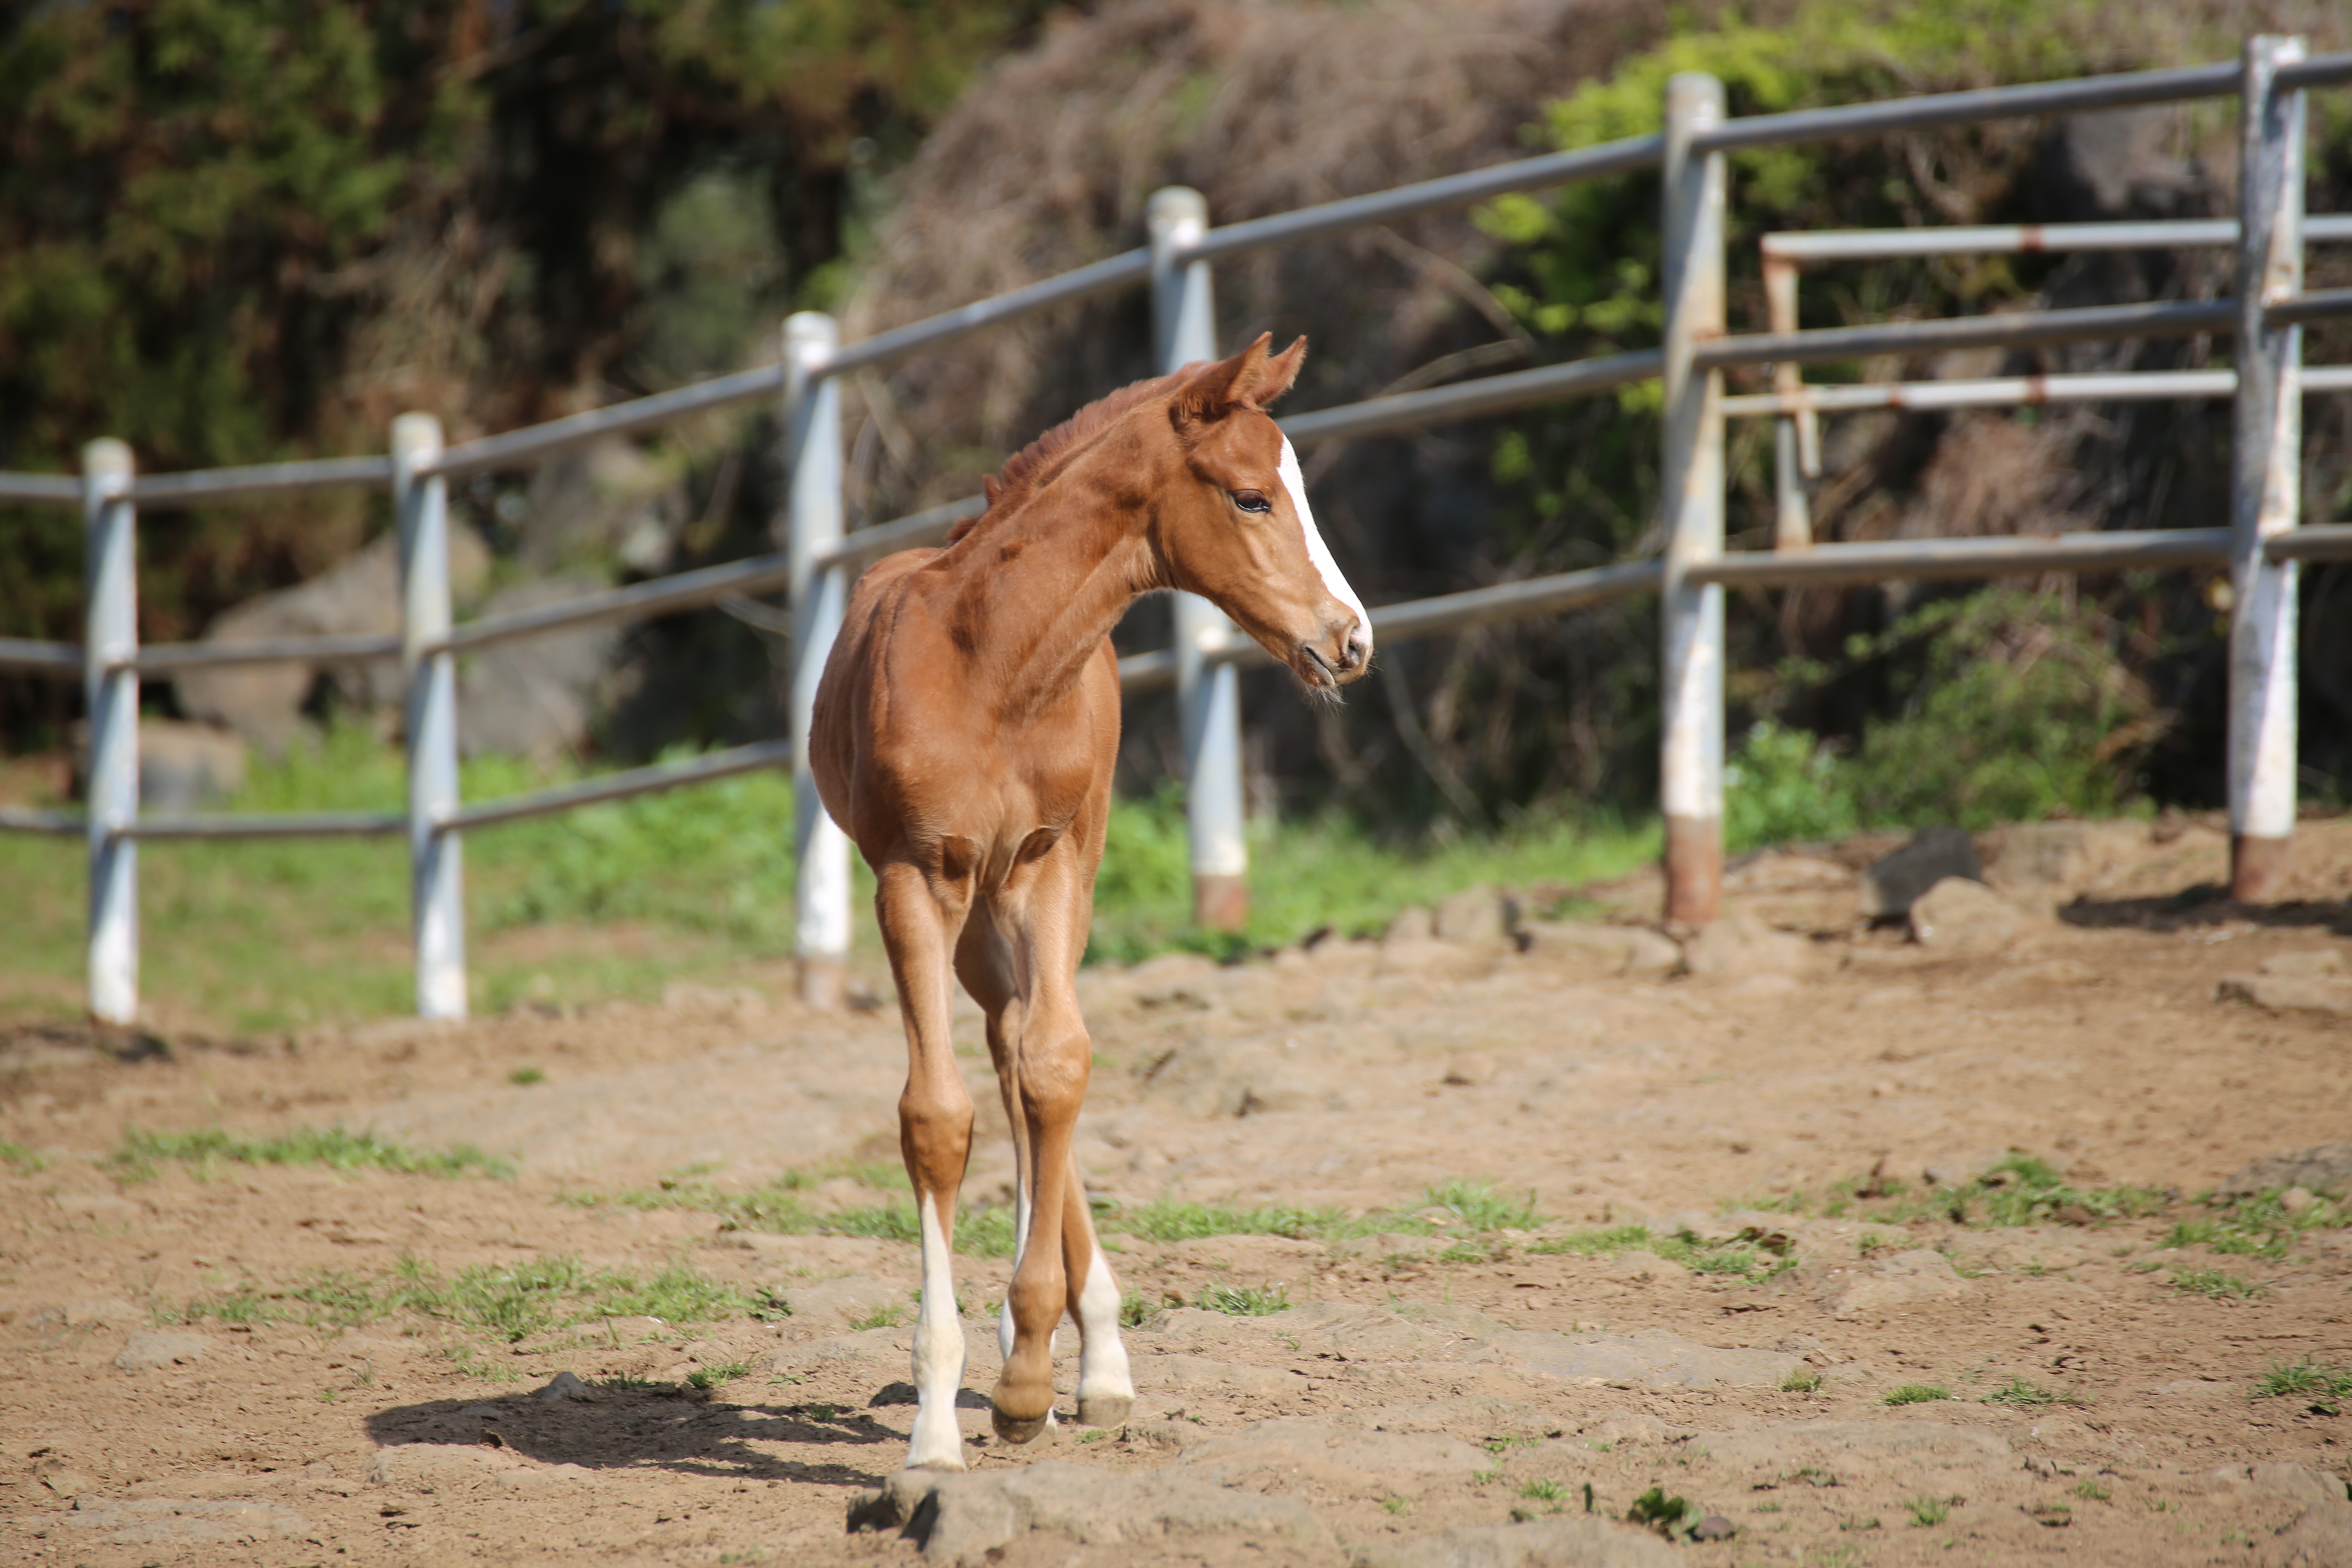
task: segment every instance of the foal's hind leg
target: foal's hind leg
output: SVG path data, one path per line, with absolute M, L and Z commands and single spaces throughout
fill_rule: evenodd
M 907 1467 L 961 1469 L 966 1467 L 955 1404 L 965 1369 L 965 1339 L 955 1299 L 951 1245 L 958 1195 L 969 1154 L 973 1105 L 955 1063 L 949 1032 L 950 947 L 971 906 L 971 858 L 954 853 L 960 841 L 951 841 L 939 868 L 929 868 L 895 856 L 877 868 L 877 910 L 893 971 L 908 1042 L 909 1069 L 899 1106 L 902 1152 L 916 1201 L 921 1237 L 922 1292 L 913 1342 L 912 1370 L 919 1401 Z
M 1082 1426 L 1114 1426 L 1123 1424 L 1130 1414 L 1134 1394 L 1129 1362 L 1118 1331 L 1123 1298 L 1095 1233 L 1081 1177 L 1074 1157 L 1070 1165 L 1063 1236 L 1066 1275 L 1071 1289 L 1068 1310 L 1078 1323 L 1082 1341 L 1076 1416 Z

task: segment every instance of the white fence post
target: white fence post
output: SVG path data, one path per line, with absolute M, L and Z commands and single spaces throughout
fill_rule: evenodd
M 1818 416 L 1811 411 L 1780 413 L 1775 421 L 1775 477 L 1776 497 L 1775 550 L 1804 550 L 1812 544 L 1810 485 L 1820 474 Z M 1798 268 L 1793 261 L 1767 252 L 1761 266 L 1768 309 L 1768 331 L 1779 335 L 1799 331 Z M 1786 396 L 1802 394 L 1801 367 L 1791 361 L 1772 365 L 1774 391 Z
M 403 662 L 407 773 L 407 833 L 412 860 L 413 929 L 417 1016 L 431 1020 L 463 1020 L 468 1012 L 461 840 L 453 820 L 458 808 L 456 655 L 442 643 L 452 626 L 446 481 L 417 470 L 439 457 L 444 443 L 440 421 L 429 413 L 407 413 L 394 419 L 392 433 L 394 500 L 401 568 Z
M 1687 571 L 1721 557 L 1724 528 L 1724 432 L 1720 373 L 1695 369 L 1693 350 L 1725 332 L 1725 165 L 1722 154 L 1693 154 L 1692 139 L 1723 120 L 1725 98 L 1721 81 L 1702 72 L 1673 76 L 1667 87 L 1664 168 L 1664 430 L 1661 502 L 1665 537 L 1662 589 L 1662 796 L 1667 918 L 1698 924 L 1712 921 L 1719 911 L 1723 871 L 1724 616 L 1721 586 L 1689 584 Z
M 1202 929 L 1232 931 L 1244 928 L 1248 912 L 1247 855 L 1237 667 L 1208 657 L 1240 636 L 1229 618 L 1209 599 L 1179 592 L 1172 605 L 1195 921 Z M 1206 260 L 1181 261 L 1177 251 L 1207 232 L 1206 201 L 1197 190 L 1167 186 L 1151 195 L 1147 210 L 1152 261 L 1152 304 L 1159 371 L 1167 374 L 1190 363 L 1217 358 L 1211 265 Z
M 84 447 L 81 483 L 86 532 L 85 688 L 89 731 L 87 828 L 89 871 L 88 984 L 89 1012 L 99 1022 L 127 1026 L 137 1021 L 139 946 L 136 841 L 127 834 L 139 810 L 138 717 L 141 680 L 128 663 L 137 654 L 136 520 L 129 491 L 133 471 L 132 453 L 123 441 L 102 437 Z
M 2236 339 L 2231 499 L 2232 614 L 2229 672 L 2228 781 L 2233 898 L 2256 901 L 2277 896 L 2286 875 L 2296 805 L 2298 563 L 2267 561 L 2263 542 L 2297 525 L 2300 508 L 2302 329 L 2267 321 L 2266 306 L 2302 287 L 2305 94 L 2276 89 L 2277 68 L 2305 58 L 2302 39 L 2264 34 L 2247 40 L 2242 57 L 2241 219 L 2235 284 L 2240 316 Z
M 796 312 L 785 321 L 783 418 L 792 642 L 789 720 L 793 748 L 795 897 L 794 951 L 801 998 L 812 1006 L 838 1007 L 846 1000 L 846 966 L 851 937 L 850 845 L 825 811 L 815 785 L 809 755 L 811 724 L 817 687 L 842 619 L 849 574 L 841 565 L 819 569 L 813 563 L 844 534 L 840 395 L 836 382 L 824 372 L 838 342 L 838 324 L 827 313 Z

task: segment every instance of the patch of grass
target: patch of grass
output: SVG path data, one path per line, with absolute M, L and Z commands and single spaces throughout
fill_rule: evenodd
M 1267 1316 L 1289 1310 L 1292 1306 L 1286 1286 L 1278 1282 L 1258 1287 L 1236 1286 L 1222 1280 L 1213 1280 L 1202 1289 L 1193 1304 L 1198 1308 L 1238 1316 Z
M 1172 1199 L 1164 1199 L 1129 1208 L 1115 1210 L 1100 1223 L 1103 1229 L 1128 1233 L 1161 1244 L 1233 1235 L 1269 1235 L 1301 1240 L 1338 1238 L 1349 1228 L 1346 1215 L 1338 1208 L 1309 1209 L 1279 1204 L 1246 1208 Z
M 2112 1495 L 2110 1489 L 2093 1479 L 2085 1479 L 2079 1482 L 2073 1489 L 2074 1496 L 2090 1500 L 2109 1501 Z
M 1538 1501 L 1564 1501 L 1570 1494 L 1568 1487 L 1559 1480 L 1549 1478 L 1533 1479 L 1522 1484 L 1517 1489 L 1517 1495 L 1525 1499 Z
M 1838 1528 L 1841 1531 L 1876 1531 L 1883 1528 L 1882 1522 L 1876 1516 L 1856 1516 L 1839 1521 Z
M 1153 1301 L 1138 1291 L 1130 1289 L 1123 1292 L 1118 1321 L 1121 1328 L 1130 1330 L 1147 1330 L 1156 1323 L 1164 1310 L 1162 1304 Z
M 2214 1300 L 2244 1300 L 2263 1295 L 2267 1288 L 2263 1283 L 2217 1268 L 2176 1270 L 2170 1282 L 2171 1288 L 2178 1292 L 2200 1296 Z
M 1385 1511 L 1392 1515 L 1403 1515 L 1412 1511 L 1412 1504 L 1408 1499 L 1393 1496 L 1381 1500 L 1381 1505 Z
M 863 1331 L 884 1328 L 898 1328 L 905 1325 L 914 1310 L 908 1305 L 885 1303 L 877 1306 L 868 1313 L 850 1318 L 847 1324 L 852 1331 Z
M 1505 1479 L 1506 1471 L 1500 1468 L 1475 1471 L 1471 1478 L 1474 1484 L 1484 1486 L 1498 1483 Z
M 1892 1407 L 1949 1399 L 1953 1397 L 1948 1390 L 1937 1385 L 1909 1384 L 1892 1388 L 1883 1397 L 1883 1403 Z
M 920 1243 L 920 1217 L 911 1203 L 898 1202 L 815 1210 L 799 1194 L 824 1177 L 790 1171 L 756 1188 L 726 1188 L 693 1177 L 666 1178 L 652 1189 L 626 1189 L 607 1193 L 568 1191 L 558 1201 L 582 1208 L 613 1207 L 638 1211 L 684 1209 L 717 1215 L 723 1229 L 785 1235 L 835 1235 Z M 1013 1213 L 1008 1209 L 971 1206 L 960 1211 L 952 1244 L 967 1257 L 1006 1258 L 1013 1254 Z M 887 1167 L 877 1164 L 859 1168 L 876 1179 L 865 1184 L 882 1185 Z
M 2288 1210 L 2280 1189 L 2231 1199 L 2208 1198 L 2209 1214 L 2177 1223 L 2163 1245 L 2169 1247 L 2202 1246 L 2217 1253 L 2275 1260 L 2285 1258 L 2295 1238 L 2307 1231 L 2352 1226 L 2352 1206 L 2320 1197 L 2296 1211 Z
M 1627 1521 L 1653 1531 L 1671 1540 L 1692 1541 L 1706 1510 L 1683 1497 L 1666 1494 L 1662 1487 L 1654 1486 L 1637 1497 L 1627 1511 Z M 1591 1510 L 1588 1489 L 1588 1511 Z
M 2078 1405 L 2087 1402 L 2081 1395 L 2052 1389 L 2013 1374 L 2006 1384 L 1983 1396 L 1980 1403 L 2027 1408 L 2061 1405 Z
M 1475 1232 L 1484 1233 L 1500 1230 L 1531 1230 L 1543 1223 L 1536 1210 L 1534 1194 L 1530 1191 L 1522 1201 L 1499 1193 L 1492 1184 L 1455 1178 L 1428 1187 L 1424 1205 L 1444 1209 L 1461 1225 Z
M 1612 1257 L 1624 1251 L 1648 1249 L 1653 1245 L 1650 1231 L 1643 1226 L 1623 1226 L 1570 1232 L 1528 1243 L 1523 1250 L 1531 1255 L 1559 1255 L 1591 1257 Z
M 1338 816 L 1251 824 L 1251 908 L 1245 931 L 1230 934 L 1203 931 L 1194 924 L 1181 791 L 1171 785 L 1148 799 L 1118 798 L 1113 805 L 1087 952 L 1087 961 L 1129 963 L 1174 948 L 1223 957 L 1284 945 L 1322 927 L 1348 936 L 1378 934 L 1402 909 L 1481 884 L 1524 885 L 1536 879 L 1573 886 L 1620 875 L 1655 859 L 1661 837 L 1654 825 L 1625 826 L 1604 816 L 1532 815 L 1496 834 L 1465 833 L 1399 842 Z
M 269 1297 L 248 1284 L 235 1290 L 196 1297 L 176 1313 L 176 1321 L 192 1324 L 207 1319 L 224 1323 L 249 1325 L 278 1321 L 287 1315 L 273 1305 Z
M 1906 1506 L 1916 1527 L 1931 1528 L 1945 1521 L 1958 1498 L 1922 1498 L 1910 1500 Z
M 689 1385 L 698 1391 L 707 1392 L 721 1384 L 747 1376 L 751 1371 L 750 1363 L 738 1361 L 698 1369 L 689 1373 L 687 1380 Z
M 1824 1387 L 1825 1380 L 1822 1373 L 1811 1369 L 1801 1367 L 1789 1373 L 1779 1386 L 1781 1392 L 1802 1394 L 1817 1394 Z
M 155 1133 L 131 1129 L 108 1159 L 125 1181 L 150 1179 L 160 1163 L 169 1160 L 205 1167 L 223 1163 L 259 1165 L 320 1167 L 342 1171 L 372 1170 L 452 1177 L 476 1172 L 502 1179 L 513 1175 L 512 1164 L 465 1145 L 446 1152 L 416 1151 L 372 1134 L 335 1128 L 304 1129 L 271 1137 L 243 1139 L 216 1129 L 178 1133 Z
M 47 1169 L 48 1163 L 47 1159 L 23 1143 L 11 1140 L 0 1140 L 0 1162 L 19 1173 L 32 1173 Z
M 542 1068 L 527 1065 L 515 1068 L 508 1075 L 508 1083 L 519 1087 L 530 1087 L 544 1082 L 548 1077 Z
M 1481 1443 L 1484 1449 L 1490 1454 L 1499 1456 L 1507 1455 L 1518 1448 L 1536 1446 L 1540 1440 L 1535 1437 L 1520 1436 L 1502 1436 L 1486 1438 Z
M 2352 1362 L 2340 1368 L 2315 1364 L 2306 1359 L 2291 1363 L 2273 1363 L 2251 1389 L 2252 1398 L 2316 1396 L 2324 1401 L 2352 1397 Z
M 2129 1185 L 2087 1188 L 2070 1186 L 2049 1163 L 2026 1154 L 2012 1154 L 1970 1182 L 1906 1193 L 1900 1184 L 1860 1178 L 1834 1184 L 1835 1198 L 1824 1209 L 1832 1218 L 1852 1215 L 1872 1223 L 1898 1226 L 1917 1218 L 1934 1218 L 1958 1225 L 1979 1224 L 2004 1227 L 2053 1224 L 2098 1225 L 2161 1213 L 2172 1200 L 2171 1195 L 2155 1189 Z

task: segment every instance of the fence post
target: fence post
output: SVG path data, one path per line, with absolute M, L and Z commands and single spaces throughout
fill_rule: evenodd
M 1721 557 L 1724 523 L 1724 431 L 1720 373 L 1696 371 L 1691 360 L 1696 345 L 1725 332 L 1724 156 L 1693 153 L 1692 138 L 1723 120 L 1725 98 L 1721 81 L 1702 72 L 1673 76 L 1667 87 L 1664 169 L 1664 437 L 1661 496 L 1665 536 L 1662 589 L 1662 773 L 1666 919 L 1699 923 L 1713 920 L 1719 911 L 1722 879 L 1724 624 L 1722 588 L 1686 583 L 1689 568 Z
M 87 444 L 83 452 L 82 493 L 86 536 L 85 685 L 89 731 L 87 836 L 89 867 L 88 986 L 89 1012 L 100 1023 L 129 1026 L 137 1020 L 139 946 L 136 841 L 127 835 L 139 808 L 139 676 L 127 664 L 137 653 L 135 510 L 129 497 L 134 460 L 127 444 L 103 437 Z
M 2231 487 L 2232 614 L 2229 683 L 2228 779 L 2233 898 L 2252 901 L 2275 898 L 2286 876 L 2296 804 L 2298 563 L 2266 560 L 2263 542 L 2297 525 L 2300 510 L 2302 329 L 2268 323 L 2265 307 L 2302 287 L 2305 94 L 2276 89 L 2276 68 L 2305 58 L 2302 39 L 2263 34 L 2247 40 L 2242 56 L 2241 218 L 2235 283 L 2238 309 Z
M 1208 599 L 1181 592 L 1174 596 L 1173 625 L 1195 921 L 1203 930 L 1239 931 L 1245 925 L 1248 909 L 1247 856 L 1237 668 L 1208 657 L 1240 636 L 1229 618 Z M 1211 265 L 1206 260 L 1181 261 L 1178 252 L 1204 234 L 1208 226 L 1205 199 L 1187 187 L 1165 187 L 1151 195 L 1146 210 L 1152 258 L 1152 300 L 1158 367 L 1165 374 L 1189 363 L 1217 358 Z
M 838 342 L 838 325 L 828 314 L 803 310 L 785 321 L 783 419 L 792 638 L 789 715 L 793 741 L 795 879 L 794 952 L 801 999 L 813 1006 L 839 1007 L 846 1000 L 846 964 L 851 938 L 849 843 L 822 805 L 809 759 L 811 724 L 817 687 L 842 619 L 848 577 L 843 567 L 816 568 L 816 556 L 844 536 L 840 396 L 836 382 L 824 372 Z
M 400 558 L 407 779 L 407 832 L 412 861 L 413 932 L 417 1016 L 425 1019 L 462 1020 L 468 1013 L 461 841 L 452 821 L 458 807 L 456 659 L 445 644 L 452 621 L 446 479 L 419 471 L 439 457 L 444 443 L 440 421 L 429 413 L 408 413 L 396 417 L 392 429 L 393 486 Z
M 1819 477 L 1818 416 L 1809 409 L 1801 412 L 1783 410 L 1775 418 L 1776 550 L 1804 550 L 1811 546 L 1811 483 Z M 1761 268 L 1768 309 L 1768 331 L 1778 335 L 1799 331 L 1797 266 L 1792 260 L 1767 253 Z M 1774 391 L 1788 398 L 1802 394 L 1804 384 L 1798 363 L 1783 361 L 1772 366 Z

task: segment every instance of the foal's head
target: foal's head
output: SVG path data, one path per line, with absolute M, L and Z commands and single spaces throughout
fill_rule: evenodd
M 1279 356 L 1268 356 L 1268 333 L 1240 354 L 1190 373 L 1169 395 L 1168 416 L 1184 463 L 1184 479 L 1160 499 L 1158 545 L 1175 586 L 1209 597 L 1312 689 L 1331 690 L 1365 674 L 1373 647 L 1369 616 L 1317 531 L 1296 453 L 1265 408 L 1294 382 L 1306 353 L 1303 336 Z

